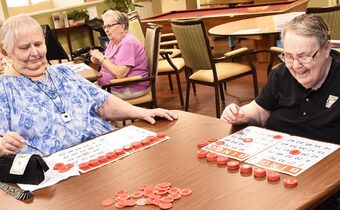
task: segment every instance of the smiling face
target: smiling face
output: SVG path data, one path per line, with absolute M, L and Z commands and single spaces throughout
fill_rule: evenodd
M 14 44 L 13 49 L 8 56 L 12 65 L 13 65 L 14 70 L 23 75 L 30 77 L 36 77 L 41 75 L 44 73 L 47 63 L 46 56 L 47 50 L 44 37 L 41 31 L 33 31 L 24 35 L 17 39 L 17 40 Z
M 329 55 L 330 51 L 330 46 L 328 41 L 321 47 L 316 37 L 299 35 L 291 31 L 287 31 L 284 38 L 283 42 L 284 50 L 285 57 L 292 57 L 294 58 L 293 62 L 286 62 L 286 65 L 292 75 L 301 85 L 307 89 L 311 88 L 316 89 L 320 87 L 324 81 L 327 75 L 329 67 L 330 57 Z M 297 58 L 300 58 L 306 56 L 312 57 L 315 56 L 310 62 L 302 64 Z

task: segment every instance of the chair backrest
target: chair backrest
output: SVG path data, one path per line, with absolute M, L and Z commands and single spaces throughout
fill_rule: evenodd
M 160 46 L 160 33 L 161 27 L 160 25 L 152 24 L 148 24 L 147 27 L 146 31 L 145 46 L 144 44 L 147 57 L 149 73 L 151 78 L 153 78 L 150 85 L 151 85 L 151 89 L 154 101 L 156 98 L 156 87 L 158 71 L 158 58 Z
M 145 39 L 144 32 L 141 24 L 139 15 L 138 15 L 137 11 L 133 11 L 129 13 L 128 12 L 129 26 L 129 32 L 133 35 L 144 45 Z
M 339 23 L 340 19 L 340 5 L 336 6 L 328 7 L 311 7 L 306 9 L 306 13 L 309 14 L 315 14 L 321 16 L 327 23 L 329 25 L 331 34 L 330 33 L 331 39 L 335 39 L 340 40 L 340 27 Z
M 173 32 L 178 42 L 179 49 L 181 50 L 182 56 L 185 62 L 185 65 L 190 68 L 195 70 L 200 69 L 215 69 L 215 66 L 213 62 L 211 48 L 210 50 L 210 45 L 202 19 L 198 19 L 178 20 L 172 19 L 168 21 L 170 21 Z

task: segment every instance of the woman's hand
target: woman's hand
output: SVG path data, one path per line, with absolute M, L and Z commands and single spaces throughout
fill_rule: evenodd
M 141 111 L 141 115 L 140 119 L 144 120 L 152 124 L 155 124 L 156 121 L 155 120 L 156 117 L 161 117 L 166 119 L 170 121 L 177 120 L 177 115 L 171 111 L 170 110 L 159 108 L 155 108 L 157 109 L 144 109 Z
M 245 115 L 241 108 L 237 105 L 233 103 L 231 103 L 225 108 L 221 116 L 221 120 L 227 123 L 234 124 L 238 124 L 243 123 L 243 119 L 245 116 Z
M 90 52 L 91 58 L 91 62 L 95 64 L 102 64 L 103 60 L 105 59 L 105 55 L 102 54 L 104 53 L 102 53 L 97 49 L 92 50 Z
M 8 132 L 1 138 L 0 139 L 0 155 L 9 154 L 14 154 L 25 146 L 26 142 L 24 138 L 17 133 L 15 132 Z

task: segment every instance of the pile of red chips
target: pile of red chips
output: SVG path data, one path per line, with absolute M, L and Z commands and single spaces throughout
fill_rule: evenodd
M 227 165 L 228 170 L 236 170 L 240 169 L 240 173 L 243 175 L 249 175 L 253 174 L 256 179 L 263 179 L 266 177 L 269 182 L 275 182 L 280 180 L 280 173 L 272 171 L 267 171 L 262 168 L 257 168 L 259 167 L 254 168 L 250 165 L 245 163 L 240 165 L 239 161 L 230 159 L 229 158 L 224 156 L 220 156 L 215 153 L 212 153 L 205 150 L 198 150 L 197 153 L 197 157 L 200 158 L 206 158 L 208 162 L 216 162 L 218 166 L 219 165 Z M 291 177 L 289 178 L 284 179 L 284 186 L 288 188 L 292 188 L 297 186 L 298 182 L 296 178 Z M 217 138 L 210 138 L 206 140 L 202 139 L 197 141 L 197 146 L 200 148 L 207 146 L 210 143 L 217 141 Z M 218 144 L 218 142 L 215 143 Z
M 137 205 L 139 206 L 150 205 L 154 205 L 159 207 L 162 209 L 168 209 L 172 208 L 174 201 L 179 199 L 183 196 L 187 196 L 192 193 L 192 189 L 185 188 L 171 187 L 171 183 L 167 182 L 163 182 L 156 185 L 144 184 L 138 186 L 137 188 L 138 190 L 130 194 L 125 190 L 116 190 L 114 198 L 108 198 L 102 201 L 101 205 L 106 207 L 114 205 L 117 208 L 132 207 Z

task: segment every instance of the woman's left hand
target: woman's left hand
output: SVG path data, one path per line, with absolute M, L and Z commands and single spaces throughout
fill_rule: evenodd
M 143 109 L 142 113 L 141 114 L 141 118 L 139 119 L 142 119 L 152 124 L 155 124 L 156 121 L 155 120 L 156 117 L 161 117 L 166 119 L 170 121 L 177 120 L 177 115 L 173 112 L 169 110 L 160 108 L 155 108 L 157 109 Z

